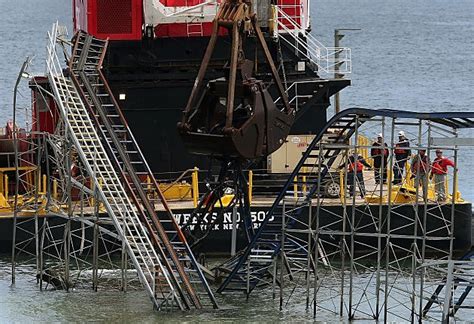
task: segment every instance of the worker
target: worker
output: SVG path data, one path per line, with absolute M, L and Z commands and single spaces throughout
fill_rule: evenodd
M 432 176 L 434 176 L 435 186 L 435 190 L 437 197 L 438 202 L 444 202 L 446 199 L 445 185 L 448 166 L 455 167 L 454 162 L 443 156 L 443 151 L 437 148 L 436 153 L 436 157 L 433 162 L 432 167 Z
M 374 169 L 375 183 L 378 184 L 382 183 L 386 183 L 387 177 L 387 166 L 388 162 L 389 154 L 386 143 L 384 143 L 382 134 L 380 133 L 377 137 L 376 141 L 372 144 L 371 155 L 374 161 L 373 165 Z
M 364 179 L 363 174 L 363 170 L 364 166 L 370 169 L 371 167 L 363 158 L 363 157 L 356 153 L 353 153 L 349 158 L 348 164 L 348 168 L 347 181 L 349 186 L 349 190 L 350 196 L 355 195 L 354 172 L 355 170 L 355 176 L 359 189 L 361 198 L 364 198 L 366 193 Z
M 420 149 L 418 154 L 413 157 L 411 163 L 412 177 L 416 178 L 415 179 L 415 187 L 422 187 L 423 197 L 428 194 L 427 188 L 428 190 L 428 180 L 427 175 L 428 177 L 430 165 L 429 158 L 426 154 L 426 149 Z
M 402 182 L 405 166 L 411 154 L 411 150 L 409 149 L 410 143 L 406 136 L 404 131 L 400 131 L 398 134 L 399 141 L 395 144 L 395 148 L 394 152 L 395 156 L 395 163 L 393 169 L 394 178 L 393 180 L 393 184 L 401 184 Z

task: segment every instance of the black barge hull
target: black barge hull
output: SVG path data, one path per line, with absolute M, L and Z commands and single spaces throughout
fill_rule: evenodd
M 197 248 L 196 252 L 208 255 L 230 255 L 232 231 L 232 213 L 227 213 L 215 223 L 214 227 L 206 238 Z M 414 240 L 407 237 L 413 236 L 414 230 L 412 223 L 415 216 L 414 206 L 397 206 L 396 213 L 392 213 L 390 221 L 390 232 L 392 236 L 390 240 L 394 245 L 409 250 Z M 362 243 L 355 245 L 355 252 L 363 252 L 371 247 L 377 247 L 378 241 L 374 235 L 377 231 L 370 215 L 379 215 L 379 205 L 356 206 L 355 218 L 358 230 L 356 241 Z M 472 244 L 471 231 L 472 219 L 472 205 L 469 203 L 455 204 L 454 215 L 454 243 L 453 247 L 456 255 L 461 255 L 471 248 Z M 429 215 L 427 219 L 427 231 L 431 237 L 437 236 L 441 237 L 446 235 L 446 230 L 443 226 L 443 219 L 436 217 L 442 215 L 446 218 L 451 212 L 451 204 L 442 206 L 428 205 Z M 2 217 L 0 221 L 0 253 L 11 253 L 13 228 L 13 217 Z M 325 206 L 320 211 L 319 223 L 321 227 L 335 221 L 334 215 L 341 215 L 343 207 L 339 205 Z M 263 220 L 269 207 L 252 207 L 252 216 L 255 228 Z M 26 229 L 30 234 L 22 230 L 17 232 L 18 241 L 23 241 L 31 237 L 34 230 L 34 221 L 22 225 L 22 229 Z M 190 217 L 192 209 L 175 209 L 174 213 L 177 220 L 180 224 L 184 224 Z M 430 247 L 445 251 L 449 251 L 449 241 L 445 239 L 429 240 Z M 338 247 L 342 235 L 322 235 L 322 239 Z M 237 230 L 237 250 L 244 248 L 246 242 L 243 231 Z M 387 233 L 386 217 L 388 208 L 385 204 L 382 208 L 383 221 L 382 232 Z M 61 224 L 65 222 L 64 218 L 57 216 L 47 216 L 51 224 Z M 342 223 L 324 229 L 336 232 L 342 231 Z M 85 227 L 85 236 L 87 240 L 92 240 L 92 231 L 90 227 Z M 418 214 L 423 224 L 424 206 L 420 205 Z M 63 227 L 58 227 L 54 236 L 59 237 L 64 233 Z M 73 221 L 72 228 L 78 230 L 81 226 L 81 222 Z M 25 248 L 34 252 L 34 239 Z M 40 217 L 38 226 L 41 227 L 45 217 Z M 307 220 L 308 212 L 301 214 L 302 219 Z M 348 207 L 347 213 L 351 218 L 352 210 Z M 313 218 L 316 213 L 316 207 L 313 207 Z M 382 238 L 381 247 L 387 242 Z M 422 233 L 420 226 L 417 230 L 419 235 Z M 421 239 L 416 242 L 421 246 Z M 347 241 L 350 235 L 346 235 Z

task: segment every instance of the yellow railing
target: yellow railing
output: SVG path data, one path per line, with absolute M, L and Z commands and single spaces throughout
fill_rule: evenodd
M 356 152 L 360 155 L 373 167 L 373 161 L 370 156 L 369 151 L 369 146 L 371 145 L 371 141 L 370 140 L 368 137 L 362 135 L 358 135 L 358 147 L 359 145 L 358 152 Z
M 198 206 L 199 194 L 199 177 L 198 172 L 199 170 L 196 166 L 192 174 L 192 190 L 193 204 L 195 208 Z
M 90 206 L 93 207 L 94 207 L 96 203 L 95 198 L 94 196 L 91 196 L 90 201 Z M 56 184 L 53 182 L 53 196 L 57 196 L 57 182 Z M 100 178 L 98 180 L 99 189 L 101 189 L 103 185 L 103 180 L 104 179 Z M 93 181 L 91 181 L 91 191 L 94 192 L 95 190 L 95 182 Z M 56 189 L 54 189 L 55 185 L 56 187 Z M 98 207 L 101 208 L 101 206 Z
M 9 179 L 8 175 L 5 174 L 4 176 L 5 182 L 4 195 L 7 200 L 8 200 L 9 192 Z
M 343 170 L 340 170 L 339 173 L 339 177 L 340 193 L 340 197 L 341 203 L 344 203 L 345 199 L 346 191 L 346 187 L 344 182 L 345 178 L 345 174 Z
M 301 191 L 303 195 L 306 195 L 308 189 L 307 186 L 307 177 L 306 175 L 302 175 L 300 178 L 301 182 Z M 298 194 L 299 190 L 298 181 L 299 180 L 298 176 L 295 176 L 293 185 L 294 199 L 298 199 Z M 307 169 L 306 167 L 302 167 L 302 172 L 306 174 L 307 173 Z
M 250 205 L 252 203 L 253 195 L 253 171 L 251 170 L 249 170 L 248 183 L 248 191 Z
M 57 179 L 54 179 L 53 182 L 52 191 L 53 189 L 52 196 L 54 199 L 58 199 L 58 184 Z
M 306 195 L 307 190 L 307 186 L 306 181 L 307 177 L 308 176 L 304 175 L 302 177 L 302 191 L 303 195 Z M 307 174 L 307 168 L 305 167 L 302 168 L 303 173 Z
M 406 162 L 405 175 L 403 186 L 394 185 L 390 195 L 392 202 L 396 203 L 416 199 L 414 194 L 416 190 L 410 163 Z M 183 199 L 191 199 L 195 208 L 198 206 L 200 196 L 199 189 L 199 168 L 187 170 L 191 173 L 191 184 L 186 184 L 190 189 L 191 193 Z M 4 174 L 2 168 L 0 168 L 0 208 L 10 208 L 9 203 L 10 198 L 9 193 L 9 178 L 7 174 Z M 294 198 L 298 199 L 298 192 L 304 195 L 308 192 L 307 175 L 302 175 L 294 178 Z M 39 195 L 46 195 L 48 191 L 48 175 L 36 173 L 31 179 L 36 179 L 37 187 L 37 191 Z M 456 180 L 454 189 L 455 195 L 454 200 L 452 196 L 452 190 L 449 190 L 449 180 L 447 176 L 444 184 L 447 201 L 464 202 L 458 190 L 458 184 Z M 341 203 L 345 200 L 347 195 L 346 191 L 345 174 L 346 170 L 339 170 L 340 197 Z M 254 171 L 248 170 L 248 188 L 249 202 L 252 203 L 253 199 Z M 430 181 L 428 187 L 428 199 L 432 201 L 436 200 L 436 194 L 434 181 Z M 58 191 L 58 180 L 52 179 L 52 198 L 57 199 L 59 194 Z M 152 185 L 151 178 L 147 177 L 146 182 L 146 187 L 148 195 L 155 195 Z M 368 143 L 368 138 L 360 137 L 360 144 L 364 146 Z M 365 158 L 368 154 L 368 148 L 363 148 L 360 153 Z M 173 183 L 171 184 L 162 184 L 168 187 L 183 185 L 182 183 Z M 374 202 L 381 201 L 379 197 L 366 197 Z M 391 170 L 387 170 L 388 174 L 388 180 L 391 181 L 393 177 Z M 94 197 L 90 197 L 90 203 L 91 207 L 95 205 Z M 381 198 L 386 202 L 388 197 L 387 195 Z M 99 186 L 102 187 L 102 179 L 99 179 Z M 92 181 L 91 188 L 94 192 L 94 185 Z M 302 168 L 303 172 L 306 172 L 306 168 Z M 400 190 L 402 186 L 405 190 Z M 227 199 L 229 202 L 233 199 Z M 9 169 L 6 171 L 13 171 Z
M 298 183 L 298 176 L 295 176 L 294 181 L 293 189 L 294 195 L 294 199 L 297 199 L 298 197 L 298 193 L 297 195 L 298 190 L 298 186 L 297 181 Z

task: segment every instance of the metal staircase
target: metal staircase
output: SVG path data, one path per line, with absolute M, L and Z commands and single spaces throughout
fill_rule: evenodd
M 70 137 L 87 171 L 91 174 L 97 188 L 101 187 L 99 195 L 118 232 L 123 239 L 128 253 L 138 273 L 140 279 L 148 294 L 157 308 L 176 302 L 181 309 L 183 306 L 171 281 L 171 274 L 166 268 L 162 261 L 166 262 L 159 255 L 139 217 L 132 207 L 131 203 L 106 153 L 76 89 L 70 78 L 64 74 L 56 50 L 59 33 L 58 26 L 55 24 L 49 38 L 47 69 L 48 77 L 60 111 L 66 125 Z M 102 179 L 103 185 L 99 184 L 99 179 Z
M 319 73 L 330 74 L 336 73 L 347 74 L 351 73 L 352 68 L 351 53 L 351 49 L 347 47 L 326 47 L 312 35 L 304 30 L 298 22 L 287 14 L 283 8 L 277 7 L 278 17 L 281 17 L 275 21 L 279 34 L 279 38 L 291 48 L 295 50 L 295 54 L 313 64 L 316 69 Z
M 70 66 L 72 77 L 82 96 L 91 115 L 98 128 L 116 168 L 122 170 L 122 179 L 138 210 L 154 235 L 164 247 L 164 256 L 169 260 L 173 273 L 177 273 L 178 285 L 186 294 L 187 298 L 195 308 L 202 308 L 202 301 L 207 300 L 205 306 L 218 307 L 214 296 L 203 274 L 202 270 L 197 262 L 156 181 L 114 97 L 101 70 L 101 66 L 108 42 L 101 40 L 79 31 L 76 36 Z M 164 210 L 162 218 L 155 213 L 156 208 Z
M 249 293 L 260 284 L 267 283 L 272 274 L 272 267 L 283 246 L 283 254 L 287 269 L 291 270 L 290 263 L 307 263 L 307 247 L 296 239 L 287 237 L 283 242 L 281 232 L 298 226 L 301 212 L 310 205 L 311 199 L 315 194 L 318 187 L 318 179 L 323 179 L 334 164 L 341 149 L 337 148 L 337 144 L 346 144 L 354 133 L 356 128 L 356 124 L 361 125 L 364 121 L 364 117 L 354 113 L 349 113 L 342 116 L 336 115 L 313 141 L 308 148 L 281 190 L 253 239 L 238 259 L 232 259 L 225 267 L 233 270 L 219 288 L 218 293 L 227 290 L 235 290 Z M 295 191 L 295 188 L 302 188 L 301 178 L 305 178 L 304 184 L 308 189 Z M 322 142 L 326 148 L 320 149 Z
M 311 200 L 315 195 L 318 188 L 318 181 L 322 181 L 330 170 L 337 162 L 337 158 L 341 151 L 346 148 L 351 137 L 357 138 L 357 129 L 364 123 L 374 117 L 405 118 L 422 119 L 456 128 L 470 128 L 474 126 L 474 113 L 418 113 L 389 109 L 373 110 L 362 108 L 347 109 L 332 117 L 326 125 L 310 144 L 286 182 L 265 217 L 258 230 L 246 248 L 220 267 L 230 272 L 219 288 L 218 292 L 230 291 L 234 290 L 249 293 L 260 284 L 265 284 L 273 274 L 271 270 L 277 256 L 282 255 L 287 269 L 290 262 L 303 263 L 311 258 L 307 254 L 307 244 L 313 244 L 289 237 L 282 239 L 282 233 L 298 228 L 304 221 L 301 216 L 303 210 L 312 204 Z M 325 254 L 323 250 L 320 254 L 321 262 L 325 262 Z M 303 225 L 307 229 L 307 223 Z M 301 180 L 304 176 L 306 181 Z M 306 186 L 306 190 L 301 189 Z
M 77 88 L 78 81 L 73 69 L 69 71 L 62 69 L 57 53 L 57 47 L 63 44 L 60 39 L 65 36 L 60 33 L 58 25 L 55 24 L 49 38 L 47 67 L 49 80 L 70 137 L 86 169 L 95 183 L 99 195 L 117 231 L 122 238 L 126 249 L 142 283 L 157 309 L 168 307 L 176 307 L 180 309 L 201 308 L 201 302 L 193 286 L 195 280 L 208 287 L 206 282 L 192 278 L 192 270 L 198 278 L 202 271 L 189 268 L 185 270 L 183 264 L 196 262 L 191 254 L 187 253 L 185 241 L 174 244 L 167 238 L 171 231 L 165 231 L 154 213 L 154 205 L 146 199 L 141 183 L 136 183 L 139 175 L 131 172 L 131 165 L 137 164 L 137 159 L 130 159 L 132 151 L 119 146 L 113 147 L 112 144 L 118 140 L 117 134 L 128 134 L 124 129 L 126 125 L 109 124 L 106 118 L 102 124 L 97 124 L 99 116 L 107 118 L 119 118 L 106 109 L 112 108 L 112 103 L 105 104 L 95 112 L 99 114 L 90 114 L 84 103 L 89 107 L 99 98 L 106 97 L 103 93 L 96 92 L 88 97 L 84 96 L 84 88 Z M 73 56 L 71 60 L 78 67 L 85 67 L 80 73 L 86 73 L 90 77 L 95 76 L 97 81 L 89 84 L 87 89 L 107 85 L 99 79 L 99 71 L 92 67 L 103 59 L 106 42 L 97 40 L 90 48 L 86 55 Z M 121 137 L 120 141 L 124 144 L 134 143 L 133 136 L 129 138 Z M 217 306 L 210 290 L 214 306 Z M 76 46 L 81 41 L 76 37 Z M 142 154 L 138 149 L 135 154 Z M 180 232 L 174 231 L 175 237 Z M 63 46 L 62 51 L 68 53 Z M 177 254 L 178 250 L 185 251 Z M 75 48 L 74 53 L 79 53 Z M 163 205 L 167 204 L 163 199 Z

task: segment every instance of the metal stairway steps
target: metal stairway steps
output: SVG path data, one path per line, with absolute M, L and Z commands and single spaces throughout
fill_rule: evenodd
M 162 252 L 161 256 L 167 260 L 167 265 L 174 277 L 175 289 L 180 292 L 185 304 L 189 301 L 196 308 L 202 308 L 200 290 L 205 291 L 206 298 L 213 308 L 217 308 L 217 303 L 210 288 L 169 207 L 137 143 L 126 122 L 101 70 L 101 59 L 86 59 L 92 52 L 95 56 L 99 48 L 103 56 L 108 44 L 80 31 L 76 36 L 76 41 L 73 54 L 74 60 L 69 63 L 74 82 L 87 104 L 88 112 L 97 128 L 99 134 L 116 169 L 120 170 L 122 180 L 128 193 L 132 198 L 132 202 L 140 215 L 142 221 L 155 239 L 155 245 L 162 245 Z M 164 218 L 160 219 L 155 211 L 155 203 L 159 203 L 166 212 Z M 156 192 L 158 199 L 150 199 L 147 190 L 151 188 Z
M 124 245 L 137 271 L 140 280 L 156 308 L 161 309 L 163 305 L 175 305 L 181 309 L 190 308 L 183 301 L 172 282 L 176 281 L 173 274 L 166 265 L 167 261 L 162 255 L 161 246 L 158 246 L 151 241 L 148 228 L 144 225 L 121 183 L 120 179 L 109 158 L 85 106 L 77 90 L 68 73 L 64 74 L 57 52 L 61 45 L 57 42 L 58 38 L 58 25 L 55 24 L 49 36 L 47 69 L 49 80 L 68 133 L 85 168 L 95 183 L 99 195 L 117 231 L 124 241 Z M 155 280 L 157 276 L 162 277 L 160 281 Z M 104 179 L 103 183 L 99 183 L 99 179 Z
M 303 209 L 308 207 L 317 190 L 319 179 L 322 181 L 333 165 L 342 149 L 330 146 L 348 142 L 354 133 L 356 123 L 361 123 L 358 116 L 354 114 L 333 117 L 326 127 L 313 140 L 290 176 L 289 176 L 249 245 L 245 249 L 238 261 L 225 266 L 233 269 L 218 289 L 218 293 L 229 289 L 234 291 L 240 284 L 240 290 L 246 290 L 248 294 L 261 283 L 268 282 L 267 276 L 272 276 L 271 265 L 280 254 L 285 257 L 288 269 L 293 263 L 297 268 L 299 264 L 308 263 L 308 258 L 313 262 L 308 254 L 306 243 L 286 238 L 284 244 L 284 250 L 281 252 L 282 244 L 281 239 L 282 229 L 289 230 L 297 226 Z M 243 276 L 245 270 L 252 273 L 253 280 L 251 286 Z M 310 180 L 304 184 L 306 189 L 302 189 L 301 180 L 302 176 Z M 254 253 L 254 251 L 267 251 L 264 256 Z M 268 259 L 266 263 L 251 262 L 255 260 Z M 286 206 L 282 207 L 285 200 Z

